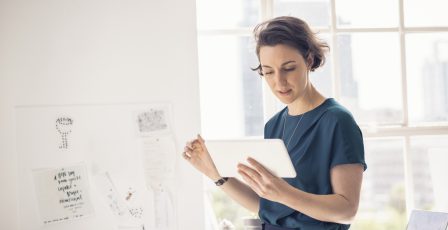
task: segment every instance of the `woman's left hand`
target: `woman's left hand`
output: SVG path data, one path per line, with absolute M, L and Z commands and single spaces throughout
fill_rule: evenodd
M 287 187 L 291 187 L 286 181 L 281 178 L 275 176 L 259 163 L 255 160 L 251 158 L 247 158 L 250 166 L 243 164 L 238 164 L 238 172 L 242 177 L 245 182 L 261 197 L 272 201 L 279 202 L 282 197 L 282 192 L 287 191 Z

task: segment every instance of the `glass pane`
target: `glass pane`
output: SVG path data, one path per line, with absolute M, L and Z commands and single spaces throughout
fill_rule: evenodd
M 410 122 L 448 122 L 448 33 L 431 33 L 429 34 L 408 34 L 406 37 L 406 62 L 407 70 L 408 92 L 409 116 Z
M 423 137 L 412 137 L 411 142 L 410 155 L 412 160 L 413 182 L 415 208 L 418 209 L 440 211 L 448 212 L 448 185 L 446 177 L 448 174 L 448 169 L 447 165 L 448 159 L 448 136 L 425 136 Z
M 248 217 L 255 217 L 258 215 L 251 212 L 244 208 L 233 200 L 213 183 L 206 183 L 205 187 L 206 191 L 206 205 L 210 205 L 210 210 L 209 211 L 213 213 L 217 223 L 214 224 L 218 226 L 211 227 L 210 230 L 223 229 L 246 229 L 243 223 L 243 218 Z M 225 222 L 230 223 L 236 228 L 223 228 Z M 208 178 L 205 180 L 209 180 Z
M 355 221 L 350 229 L 357 230 L 400 230 L 405 229 L 406 219 L 404 172 L 403 145 L 403 139 L 399 138 L 391 139 L 369 139 L 365 140 L 365 157 L 368 168 L 364 173 L 360 204 Z
M 446 12 L 448 8 L 448 1 L 444 0 L 424 0 L 426 1 L 418 0 L 407 0 L 402 2 L 404 2 L 404 6 L 405 26 L 448 26 L 448 15 Z
M 353 113 L 359 124 L 400 124 L 402 121 L 402 102 L 400 61 L 399 42 L 398 35 L 393 33 L 358 33 L 354 34 L 341 34 L 337 36 L 339 70 L 341 102 Z
M 331 65 L 332 65 L 330 56 L 328 56 L 326 60 L 326 64 L 313 72 L 310 73 L 310 79 L 312 83 L 318 91 L 322 94 L 327 97 L 333 97 L 332 89 L 333 85 L 332 82 Z
M 234 138 L 248 136 L 262 136 L 264 127 L 263 119 L 262 86 L 262 80 L 257 73 L 250 69 L 256 67 L 258 63 L 254 49 L 252 37 L 230 36 L 198 36 L 200 87 L 201 111 L 202 131 L 205 138 Z
M 320 93 L 327 97 L 332 97 L 334 96 L 332 90 L 333 86 L 332 77 L 332 68 L 331 53 L 332 49 L 330 47 L 330 53 L 327 53 L 326 60 L 325 64 L 318 69 L 313 72 L 310 73 L 310 79 L 313 84 Z M 329 45 L 331 44 L 330 35 L 328 34 L 318 34 L 319 38 L 324 40 Z
M 294 16 L 304 20 L 312 27 L 329 27 L 330 23 L 330 5 L 329 0 L 274 0 L 274 16 Z
M 242 1 L 238 0 L 228 0 L 224 1 L 208 0 L 196 0 L 197 16 L 197 24 L 199 29 L 224 29 L 244 27 L 249 27 L 251 28 L 259 22 L 260 8 L 260 0 L 246 0 Z
M 335 1 L 337 20 L 337 25 L 340 27 L 397 27 L 398 25 L 399 12 L 398 7 L 398 0 L 338 0 Z M 380 17 L 378 16 L 379 12 L 382 13 Z

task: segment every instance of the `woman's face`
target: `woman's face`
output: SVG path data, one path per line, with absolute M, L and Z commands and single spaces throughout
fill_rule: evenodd
M 266 81 L 274 94 L 279 100 L 285 104 L 290 104 L 303 96 L 309 83 L 308 74 L 308 69 L 306 61 L 299 51 L 289 46 L 280 44 L 273 46 L 262 46 L 259 52 L 259 56 L 262 72 Z

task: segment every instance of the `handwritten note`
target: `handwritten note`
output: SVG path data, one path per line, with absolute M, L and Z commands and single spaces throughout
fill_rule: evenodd
M 143 156 L 143 164 L 145 175 L 146 184 L 148 188 L 156 186 L 161 182 L 171 179 L 175 178 L 176 162 L 176 148 L 174 139 L 170 136 L 166 135 L 152 138 L 147 138 L 142 140 Z M 155 183 L 157 185 L 152 185 Z
M 94 213 L 93 207 L 90 198 L 88 187 L 88 183 L 87 172 L 83 164 L 68 167 L 49 169 L 34 170 L 34 179 L 36 191 L 36 195 L 39 207 L 40 215 L 44 224 L 71 220 L 87 216 Z

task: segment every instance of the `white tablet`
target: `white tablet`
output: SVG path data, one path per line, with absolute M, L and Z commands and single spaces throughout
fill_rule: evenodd
M 286 178 L 292 178 L 296 177 L 296 173 L 286 148 L 282 140 L 278 139 L 244 139 L 240 140 L 206 140 L 205 144 L 221 176 L 226 177 L 240 177 L 237 171 L 237 166 L 239 162 L 250 166 L 246 159 L 249 157 L 255 159 L 276 176 Z

